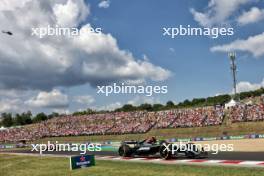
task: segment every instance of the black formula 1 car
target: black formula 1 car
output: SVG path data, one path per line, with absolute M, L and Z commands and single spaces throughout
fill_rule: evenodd
M 146 140 L 142 140 L 144 141 L 123 141 L 120 146 L 118 152 L 120 156 L 125 157 L 155 156 L 159 156 L 163 159 L 168 159 L 181 157 L 194 158 L 204 158 L 208 157 L 208 152 L 204 151 L 204 149 L 203 148 L 199 149 L 195 144 L 191 143 L 187 143 L 179 145 L 180 144 L 172 143 L 168 143 L 165 141 L 156 142 L 151 144 L 146 142 Z

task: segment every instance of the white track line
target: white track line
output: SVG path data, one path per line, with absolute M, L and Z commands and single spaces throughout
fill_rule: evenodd
M 110 160 L 129 161 L 127 162 L 132 161 L 155 163 L 166 164 L 194 164 L 198 165 L 217 166 L 219 165 L 224 166 L 229 166 L 254 167 L 264 167 L 264 161 L 237 161 L 237 163 L 232 160 L 200 160 L 196 159 L 192 160 L 191 159 L 175 160 L 166 160 L 154 158 L 153 159 L 149 158 L 133 158 L 111 157 L 110 157 L 105 158 Z M 101 156 L 100 158 L 97 159 L 101 159 Z
M 219 163 L 224 161 L 222 160 L 209 160 L 205 162 L 209 163 Z
M 232 160 L 193 160 L 189 159 L 177 160 L 165 160 L 157 158 L 152 158 L 154 159 L 148 158 L 127 158 L 108 156 L 96 156 L 96 159 L 101 160 L 123 161 L 127 161 L 128 162 L 133 161 L 154 163 L 167 164 L 191 164 L 213 166 L 220 166 L 218 165 L 225 166 L 232 166 L 251 167 L 264 167 L 264 161 L 237 161 L 237 163 Z M 41 154 L 23 153 L 15 153 L 1 152 L 0 154 L 19 155 L 37 156 L 61 157 L 69 157 L 69 155 L 63 155 L 49 154 L 45 154 L 39 155 Z
M 243 161 L 238 164 L 243 165 L 256 165 L 263 164 L 264 162 L 264 161 Z

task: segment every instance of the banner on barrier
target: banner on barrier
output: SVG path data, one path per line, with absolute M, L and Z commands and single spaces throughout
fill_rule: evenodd
M 234 136 L 230 136 L 214 137 L 204 137 L 188 138 L 173 138 L 175 142 L 180 142 L 197 141 L 206 141 L 223 140 L 234 140 L 247 139 L 264 138 L 264 134 L 251 134 L 249 135 L 244 135 Z

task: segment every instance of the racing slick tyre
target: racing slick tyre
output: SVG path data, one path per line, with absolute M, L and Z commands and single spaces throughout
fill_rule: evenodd
M 131 148 L 127 145 L 122 145 L 121 147 L 120 145 L 118 152 L 120 156 L 125 157 L 130 157 L 132 153 Z
M 168 143 L 164 140 L 162 140 L 158 143 L 161 145 L 165 144 L 163 143 L 167 144 Z
M 186 157 L 190 159 L 195 159 L 196 157 L 196 155 L 192 152 L 188 151 L 187 153 L 186 151 Z
M 163 159 L 167 160 L 172 158 L 172 154 L 171 147 L 168 148 L 171 150 L 169 150 L 163 145 L 161 145 L 160 147 L 159 154 L 160 152 L 160 157 Z

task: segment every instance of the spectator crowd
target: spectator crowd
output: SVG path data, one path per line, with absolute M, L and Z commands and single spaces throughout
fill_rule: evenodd
M 72 115 L 57 117 L 38 123 L 27 125 L 21 127 L 11 128 L 0 131 L 0 141 L 2 142 L 26 140 L 27 141 L 31 141 L 47 137 L 69 136 L 92 135 L 120 134 L 137 133 L 145 133 L 152 129 L 167 128 L 199 127 L 205 126 L 220 125 L 222 124 L 225 115 L 226 115 L 230 118 L 232 122 L 255 121 L 264 120 L 264 103 L 252 105 L 238 105 L 229 109 L 225 114 L 223 106 L 218 106 L 202 107 L 196 108 L 174 109 L 170 110 L 153 112 L 142 111 L 126 112 L 114 112 L 102 114 L 97 114 L 74 116 Z
M 264 119 L 264 103 L 259 103 L 261 104 L 251 104 L 253 105 L 241 104 L 237 105 L 231 108 L 230 113 L 230 118 L 232 122 L 236 122 L 251 121 L 263 121 Z

